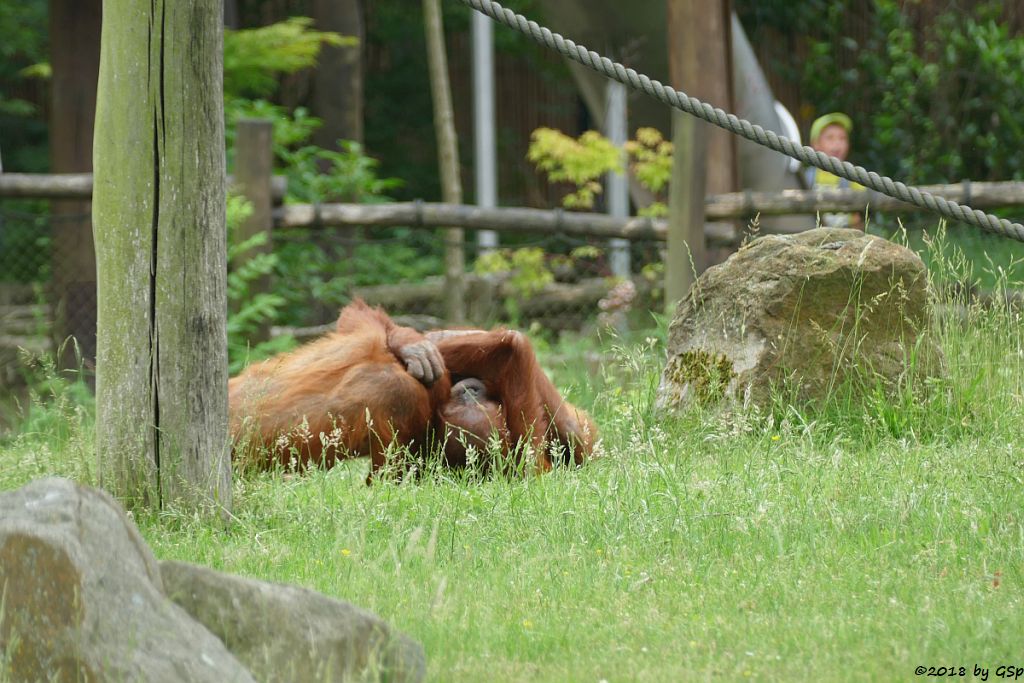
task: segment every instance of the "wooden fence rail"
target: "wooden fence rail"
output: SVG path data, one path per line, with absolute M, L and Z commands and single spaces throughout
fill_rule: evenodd
M 286 205 L 274 210 L 274 224 L 279 227 L 362 226 L 456 227 L 528 233 L 555 232 L 570 235 L 641 240 L 666 240 L 667 221 L 637 217 L 622 219 L 603 214 L 520 208 L 482 208 L 475 206 L 425 202 L 407 202 L 375 205 L 358 204 Z M 748 220 L 756 215 L 771 216 L 862 211 L 866 208 L 873 212 L 909 212 L 921 209 L 871 191 L 837 190 L 787 190 L 779 193 L 739 192 L 708 196 L 705 201 L 706 235 L 710 243 L 732 243 L 739 237 L 731 226 L 720 221 Z M 88 199 L 91 195 L 92 174 L 0 174 L 0 198 Z M 1024 207 L 1024 181 L 965 182 L 955 184 L 922 186 L 921 190 L 981 209 Z M 276 175 L 273 180 L 273 196 L 278 203 L 286 192 L 285 178 Z
M 274 213 L 276 227 L 305 227 L 408 226 L 414 228 L 433 228 L 453 225 L 468 229 L 486 229 L 509 233 L 557 233 L 569 235 L 599 237 L 624 237 L 636 240 L 665 240 L 666 224 L 663 220 L 638 217 L 623 219 L 597 213 L 583 213 L 527 208 L 483 208 L 476 206 L 426 202 L 405 202 L 389 204 L 346 204 L 292 205 L 280 207 Z M 731 237 L 723 233 L 722 238 Z
M 93 177 L 91 173 L 53 174 L 0 173 L 0 198 L 69 199 L 78 199 L 87 200 L 91 199 L 93 186 Z M 275 202 L 283 201 L 287 188 L 287 179 L 283 176 L 274 176 L 272 182 L 272 191 Z M 228 176 L 228 187 L 231 188 L 235 185 L 233 176 Z
M 922 212 L 926 210 L 873 191 L 839 190 L 786 190 L 778 193 L 738 192 L 706 197 L 705 203 L 707 220 L 749 218 L 756 214 L 767 216 L 863 211 L 867 207 L 873 212 Z M 1024 181 L 976 182 L 964 181 L 956 184 L 918 186 L 919 190 L 979 209 L 1007 208 L 1024 206 Z
M 373 205 L 357 204 L 289 205 L 275 210 L 275 225 L 282 227 L 305 227 L 404 226 L 430 228 L 455 225 L 466 229 L 487 229 L 510 233 L 556 232 L 569 235 L 665 241 L 667 233 L 667 220 L 638 217 L 623 219 L 603 214 L 520 208 L 483 208 L 475 206 L 420 202 Z M 921 211 L 916 207 L 871 191 L 837 190 L 789 190 L 779 193 L 740 192 L 709 196 L 706 200 L 706 237 L 712 243 L 729 243 L 738 237 L 729 224 L 720 221 L 749 219 L 757 215 L 786 215 L 862 211 L 867 207 L 872 211 Z M 921 187 L 921 189 L 976 208 L 998 208 L 1024 205 L 1024 182 L 963 183 Z

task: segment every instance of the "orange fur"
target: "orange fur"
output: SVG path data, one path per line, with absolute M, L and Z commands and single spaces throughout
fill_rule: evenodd
M 336 331 L 293 351 L 251 366 L 229 381 L 230 428 L 237 456 L 247 457 L 269 449 L 273 459 L 284 464 L 333 463 L 340 458 L 370 456 L 372 477 L 384 464 L 388 447 L 395 443 L 421 454 L 432 432 L 445 438 L 446 461 L 451 465 L 465 465 L 465 442 L 478 447 L 496 433 L 506 453 L 532 450 L 536 472 L 552 469 L 552 449 L 578 465 L 592 452 L 597 429 L 588 414 L 564 401 L 540 367 L 528 339 L 520 333 L 503 329 L 488 331 L 462 330 L 424 335 L 396 324 L 383 312 L 358 301 L 342 310 Z M 408 373 L 398 356 L 402 348 L 433 339 L 448 370 L 428 388 Z M 474 407 L 450 398 L 453 381 L 478 378 L 486 388 L 486 399 Z M 453 437 L 461 433 L 469 436 L 461 442 Z
M 249 455 L 268 448 L 283 465 L 294 459 L 302 466 L 314 461 L 328 466 L 345 457 L 370 456 L 374 473 L 384 465 L 385 450 L 394 442 L 407 447 L 424 444 L 437 405 L 447 400 L 450 383 L 446 377 L 428 388 L 409 375 L 388 346 L 388 337 L 415 338 L 415 331 L 397 326 L 380 312 L 360 304 L 345 308 L 346 331 L 332 333 L 292 351 L 251 366 L 229 381 L 230 430 L 237 446 Z
M 597 434 L 596 425 L 587 413 L 564 400 L 540 366 L 528 338 L 521 333 L 500 328 L 492 331 L 459 331 L 455 334 L 443 333 L 428 333 L 428 338 L 433 338 L 453 379 L 474 377 L 483 381 L 489 395 L 501 404 L 511 444 L 529 445 L 535 458 L 534 466 L 537 473 L 552 469 L 552 450 L 557 451 L 561 457 L 579 465 L 592 453 Z

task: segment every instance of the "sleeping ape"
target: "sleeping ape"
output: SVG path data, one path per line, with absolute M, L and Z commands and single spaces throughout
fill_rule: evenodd
M 449 399 L 441 407 L 438 414 L 439 428 L 444 430 L 438 437 L 443 448 L 445 462 L 450 466 L 466 466 L 469 447 L 473 447 L 478 453 L 486 453 L 495 439 L 502 452 L 507 455 L 513 448 L 501 404 L 488 394 L 483 382 L 475 378 L 467 378 L 459 381 L 452 386 Z M 486 470 L 488 463 L 481 462 L 481 469 Z
M 495 437 L 505 455 L 532 453 L 534 469 L 541 472 L 551 469 L 553 456 L 579 465 L 592 451 L 597 431 L 588 414 L 566 402 L 541 369 L 526 336 L 512 330 L 443 330 L 424 334 L 394 323 L 384 312 L 357 301 L 341 311 L 336 331 L 293 351 L 250 366 L 229 382 L 230 428 L 237 455 L 244 457 L 269 452 L 283 464 L 331 463 L 338 459 L 368 455 L 371 460 L 370 480 L 384 465 L 390 445 L 406 446 L 418 458 L 426 454 L 434 440 L 442 440 L 445 463 L 454 466 L 465 465 L 468 445 L 482 451 Z

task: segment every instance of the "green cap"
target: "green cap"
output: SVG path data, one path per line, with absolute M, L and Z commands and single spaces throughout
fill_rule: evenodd
M 844 128 L 848 134 L 852 132 L 853 126 L 852 120 L 846 114 L 839 112 L 833 112 L 824 115 L 816 119 L 811 126 L 810 135 L 810 140 L 811 144 L 815 143 L 822 132 L 827 126 L 835 124 Z

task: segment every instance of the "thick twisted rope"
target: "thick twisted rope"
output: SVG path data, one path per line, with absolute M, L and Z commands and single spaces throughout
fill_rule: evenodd
M 973 225 L 987 231 L 1024 242 L 1024 226 L 920 190 L 817 151 L 810 147 L 797 145 L 793 141 L 687 95 L 596 53 L 490 0 L 459 0 L 464 4 L 556 51 L 568 58 L 629 87 L 640 90 L 668 105 L 725 129 L 746 139 L 886 195 L 932 211 L 950 219 Z

